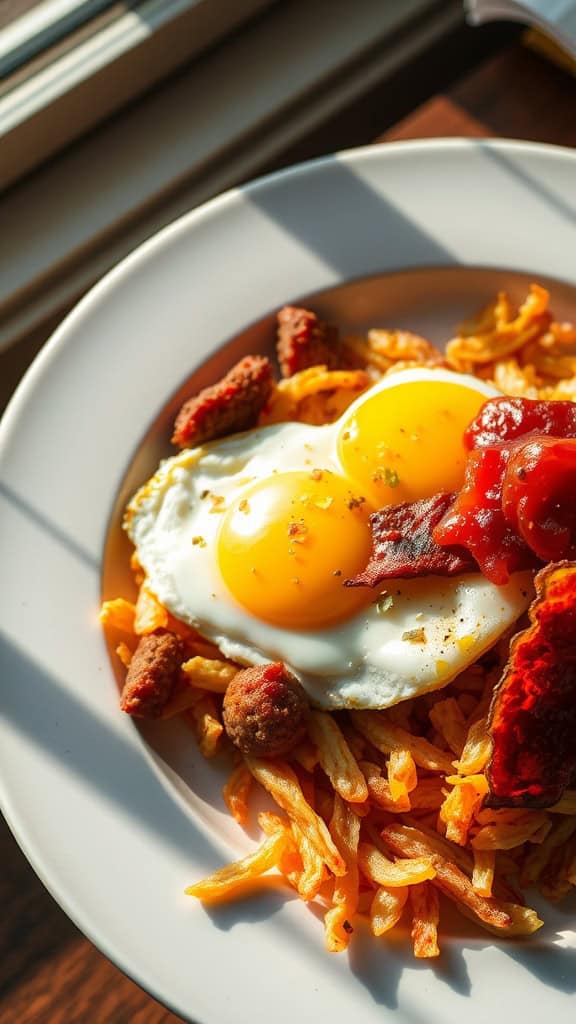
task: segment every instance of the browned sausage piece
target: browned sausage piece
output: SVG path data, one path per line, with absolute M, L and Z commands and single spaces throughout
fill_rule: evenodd
M 160 634 L 152 634 L 141 638 L 129 666 L 121 697 L 120 706 L 123 711 L 136 717 L 155 718 L 159 716 L 171 695 L 179 676 L 180 665 L 184 659 L 183 642 L 173 633 L 167 632 Z
M 269 757 L 283 756 L 303 738 L 306 729 L 307 699 L 301 684 L 286 668 L 282 663 L 270 663 L 241 670 L 233 679 L 226 690 L 223 707 L 223 719 L 226 732 L 233 743 L 246 755 Z
M 337 369 L 340 365 L 340 343 L 337 328 L 319 320 L 315 313 L 302 308 L 286 306 L 278 314 L 277 356 L 282 376 L 287 377 L 315 365 L 326 365 L 328 369 Z
M 218 383 L 204 389 L 196 396 L 184 403 L 177 416 L 171 442 L 182 447 L 195 447 L 224 436 L 245 430 L 255 425 L 260 412 L 270 395 L 273 385 L 273 369 L 270 360 L 264 356 L 250 355 L 240 360 Z

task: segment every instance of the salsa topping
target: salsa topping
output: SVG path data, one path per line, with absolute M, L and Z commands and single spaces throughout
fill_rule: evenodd
M 508 460 L 502 485 L 502 511 L 507 522 L 525 542 L 538 558 L 544 561 L 557 561 L 563 558 L 576 558 L 576 439 L 560 439 L 553 437 L 537 436 L 512 452 Z
M 470 551 L 484 575 L 497 585 L 506 583 L 511 572 L 536 566 L 542 561 L 576 557 L 576 516 L 571 507 L 570 494 L 575 481 L 576 457 L 576 405 L 570 402 L 533 400 L 518 398 L 497 398 L 487 401 L 464 433 L 464 444 L 470 451 L 466 464 L 464 484 L 453 505 L 434 532 L 434 540 L 441 545 L 461 545 Z
M 463 437 L 464 446 L 469 450 L 488 447 L 503 441 L 511 441 L 528 434 L 535 433 L 567 438 L 576 436 L 576 404 L 571 401 L 550 401 L 508 397 L 502 396 L 487 401 L 465 431 Z
M 489 731 L 494 745 L 487 772 L 490 789 L 486 802 L 493 807 L 548 807 L 556 803 L 576 772 L 576 562 L 562 562 L 543 568 L 535 578 L 536 598 L 529 610 L 530 626 L 515 636 L 510 644 L 510 658 L 495 692 L 489 718 Z
M 524 441 L 512 441 L 478 449 L 470 453 L 466 462 L 464 485 L 445 516 L 433 530 L 433 539 L 439 545 L 458 545 L 468 550 L 483 574 L 493 583 L 503 586 L 508 580 L 510 573 L 540 565 L 537 557 L 506 519 L 502 507 L 502 489 L 508 461 L 518 446 L 525 447 Z
M 545 562 L 576 558 L 576 505 L 571 496 L 576 493 L 576 403 L 500 397 L 487 401 L 464 433 L 464 446 L 468 449 L 463 486 L 457 494 L 442 493 L 413 502 L 387 506 L 370 516 L 372 551 L 367 567 L 344 585 L 374 587 L 387 579 L 481 571 L 493 584 L 504 585 L 512 572 L 538 568 Z

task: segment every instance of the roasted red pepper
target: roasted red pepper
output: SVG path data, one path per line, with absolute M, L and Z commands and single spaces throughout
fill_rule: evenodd
M 487 401 L 464 434 L 464 444 L 469 450 L 463 487 L 451 508 L 434 530 L 433 539 L 440 545 L 457 545 L 470 551 L 484 575 L 496 584 L 504 584 L 512 571 L 537 566 L 540 562 L 576 557 L 576 516 L 572 494 L 576 494 L 576 439 L 576 404 L 570 402 L 540 401 L 503 397 Z
M 469 450 L 488 447 L 504 441 L 511 441 L 534 433 L 564 438 L 576 437 L 576 403 L 569 401 L 549 401 L 507 397 L 503 396 L 488 400 L 482 407 L 463 435 L 464 446 Z
M 508 460 L 518 442 L 505 442 L 471 452 L 466 463 L 464 484 L 451 507 L 433 531 L 433 540 L 441 546 L 448 545 L 468 549 L 487 578 L 497 585 L 505 585 L 511 572 L 538 566 L 538 560 L 526 543 L 506 520 L 502 508 L 502 487 Z
M 502 484 L 502 509 L 505 520 L 542 561 L 556 561 L 576 558 L 576 440 L 539 436 L 525 442 L 510 453 Z

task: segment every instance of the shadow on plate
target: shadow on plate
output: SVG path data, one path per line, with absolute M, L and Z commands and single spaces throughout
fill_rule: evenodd
M 169 798 L 151 766 L 142 757 L 137 745 L 128 743 L 59 682 L 15 647 L 5 635 L 0 634 L 0 659 L 6 679 L 18 680 L 18 686 L 9 687 L 2 702 L 2 713 L 14 730 L 31 738 L 35 744 L 41 744 L 51 757 L 59 760 L 88 787 L 99 791 L 108 801 L 117 804 L 122 813 L 133 818 L 160 842 L 181 850 L 190 848 L 192 841 L 199 857 L 208 868 L 218 855 L 216 847 Z
M 546 985 L 569 994 L 576 992 L 576 933 L 569 928 L 576 918 L 576 900 L 572 899 L 562 912 L 541 900 L 536 900 L 538 912 L 545 922 L 544 927 L 534 936 L 525 940 L 500 940 L 485 933 L 464 917 L 444 898 L 441 902 L 439 937 L 441 953 L 437 959 L 423 960 L 412 959 L 411 944 L 408 928 L 402 927 L 376 942 L 365 927 L 350 948 L 349 957 L 351 970 L 371 994 L 375 1002 L 394 1010 L 398 1005 L 398 986 L 404 970 L 434 972 L 435 977 L 461 996 L 469 996 L 472 992 L 472 984 L 466 961 L 467 950 L 477 952 L 495 946 L 523 969 L 536 977 Z M 571 947 L 562 944 L 566 929 L 570 934 Z
M 344 333 L 360 333 L 371 327 L 404 328 L 423 335 L 441 347 L 453 334 L 457 323 L 493 298 L 497 291 L 505 287 L 515 302 L 526 296 L 531 276 L 495 270 L 452 267 L 414 270 L 365 278 L 315 295 L 291 296 L 290 301 L 302 303 L 317 311 L 320 316 L 338 324 Z M 127 472 L 112 513 L 103 566 L 102 584 L 103 598 L 134 595 L 133 583 L 128 567 L 131 548 L 121 528 L 123 509 L 133 493 L 155 470 L 160 459 L 174 453 L 168 442 L 174 417 L 183 399 L 222 375 L 239 357 L 251 352 L 273 352 L 276 315 L 272 313 L 225 344 L 178 389 L 142 441 Z M 186 726 L 173 721 L 137 726 L 164 786 L 189 817 L 239 856 L 250 847 L 249 838 L 256 839 L 255 813 L 248 831 L 239 830 L 226 811 L 221 790 L 228 768 L 221 759 L 207 764 L 196 751 Z M 392 1009 L 398 1004 L 397 989 L 403 970 L 432 971 L 459 995 L 467 996 L 472 990 L 464 953 L 494 945 L 498 941 L 482 934 L 447 904 L 443 908 L 441 939 L 444 951 L 437 961 L 412 960 L 410 940 L 406 930 L 376 941 L 361 927 L 352 942 L 349 957 L 351 971 L 378 1002 Z M 547 984 L 566 992 L 576 991 L 576 949 L 561 945 L 561 934 L 576 916 L 573 906 L 564 920 L 556 909 L 541 908 L 547 926 L 530 942 L 500 942 L 501 950 Z M 276 915 L 294 896 L 272 883 L 265 892 L 248 901 L 205 910 L 219 929 L 228 930 L 241 922 L 262 920 Z M 558 319 L 576 319 L 576 290 L 567 284 L 539 279 L 551 291 L 551 305 Z M 298 943 L 307 934 L 307 946 L 325 960 L 321 927 L 312 936 L 294 927 Z M 291 222 L 290 229 L 306 240 L 306 218 Z M 111 659 L 119 686 L 124 672 L 112 652 Z M 333 253 L 330 225 L 326 225 L 325 251 Z

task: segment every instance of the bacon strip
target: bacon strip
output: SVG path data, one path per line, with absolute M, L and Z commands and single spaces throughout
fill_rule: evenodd
M 510 647 L 510 659 L 494 695 L 489 718 L 489 731 L 494 745 L 487 771 L 490 790 L 486 803 L 493 807 L 547 807 L 556 803 L 576 772 L 576 561 L 548 564 L 535 578 L 536 598 L 529 610 L 530 626 L 513 638 Z
M 299 307 L 285 306 L 277 315 L 278 326 L 277 349 L 278 360 L 282 376 L 289 377 L 313 366 L 324 365 L 330 370 L 339 368 L 341 364 L 340 355 L 340 341 L 337 328 L 327 323 L 320 321 L 315 313 Z
M 437 545 L 432 538 L 432 531 L 452 504 L 455 495 L 448 493 L 443 493 L 410 503 L 388 506 L 371 515 L 370 520 L 372 535 L 372 553 L 366 568 L 356 576 L 345 581 L 345 587 L 363 586 L 374 587 L 389 578 L 410 578 L 425 575 L 436 575 L 449 576 L 466 572 L 479 572 L 478 565 L 466 549 Z
M 181 447 L 194 447 L 225 436 L 248 429 L 256 424 L 260 412 L 271 394 L 273 383 L 273 369 L 269 358 L 250 354 L 241 360 L 215 385 L 208 387 L 184 403 L 177 416 L 171 442 Z

